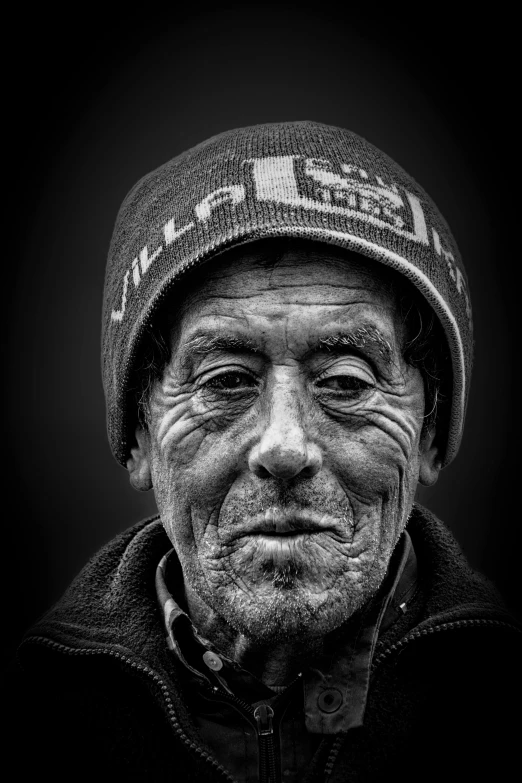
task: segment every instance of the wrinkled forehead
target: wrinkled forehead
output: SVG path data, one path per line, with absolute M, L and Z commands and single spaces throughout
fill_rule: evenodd
M 369 303 L 391 310 L 396 309 L 399 286 L 391 271 L 379 263 L 343 249 L 316 242 L 295 240 L 263 240 L 226 251 L 205 264 L 188 281 L 172 312 L 172 316 L 177 322 L 191 320 L 199 313 L 210 314 L 219 307 L 231 314 L 238 313 L 247 306 L 259 307 L 261 303 L 268 312 L 271 305 L 275 308 L 303 308 L 303 314 L 313 306 L 340 308 L 349 303 Z
M 398 287 L 389 277 L 394 274 L 380 264 L 345 250 L 314 242 L 265 240 L 224 253 L 201 269 L 170 313 L 169 338 L 170 349 L 180 362 L 186 362 L 190 354 L 228 349 L 238 351 L 240 347 L 280 360 L 303 358 L 316 348 L 340 337 L 358 341 L 372 339 L 376 351 L 385 346 L 387 355 L 401 353 L 408 333 L 397 302 Z

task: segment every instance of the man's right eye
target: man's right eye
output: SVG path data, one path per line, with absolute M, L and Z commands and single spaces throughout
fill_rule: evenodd
M 217 391 L 232 392 L 238 390 L 243 390 L 246 388 L 252 388 L 257 385 L 254 379 L 246 373 L 238 371 L 229 371 L 224 373 L 214 376 L 204 383 L 204 387 L 217 390 Z

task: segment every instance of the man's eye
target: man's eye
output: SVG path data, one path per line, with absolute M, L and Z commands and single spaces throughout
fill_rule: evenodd
M 355 395 L 372 387 L 371 384 L 364 380 L 356 376 L 348 375 L 338 375 L 336 376 L 331 376 L 321 379 L 317 383 L 317 387 L 325 389 L 335 392 L 347 395 Z
M 253 378 L 245 373 L 237 371 L 230 371 L 213 377 L 204 384 L 205 387 L 221 391 L 227 391 L 242 390 L 246 388 L 251 388 L 257 386 Z

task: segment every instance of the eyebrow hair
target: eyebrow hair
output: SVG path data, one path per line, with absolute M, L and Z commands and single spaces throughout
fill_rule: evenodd
M 329 351 L 345 348 L 370 349 L 372 353 L 377 352 L 381 359 L 387 364 L 391 364 L 393 353 L 390 343 L 376 327 L 367 325 L 350 332 L 342 332 L 319 340 L 315 348 L 330 350 Z
M 181 347 L 183 354 L 188 357 L 191 354 L 208 354 L 217 351 L 226 351 L 235 353 L 242 352 L 250 352 L 259 353 L 260 349 L 253 340 L 245 337 L 241 337 L 233 335 L 213 335 L 201 334 L 194 336 L 185 342 Z
M 308 355 L 319 350 L 344 352 L 348 349 L 361 349 L 373 354 L 377 354 L 387 365 L 391 365 L 393 352 L 390 343 L 377 328 L 371 325 L 364 325 L 350 332 L 340 332 L 321 339 L 307 352 Z M 263 353 L 254 340 L 242 336 L 222 334 L 218 335 L 206 334 L 196 334 L 179 347 L 183 362 L 189 362 L 192 355 L 204 355 L 220 351 L 235 353 L 247 352 L 252 353 Z

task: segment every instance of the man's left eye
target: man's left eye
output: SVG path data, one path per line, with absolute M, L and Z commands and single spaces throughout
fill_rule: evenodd
M 372 385 L 368 382 L 356 376 L 350 375 L 338 375 L 334 376 L 330 376 L 317 381 L 317 387 L 342 394 L 355 395 L 372 387 Z

